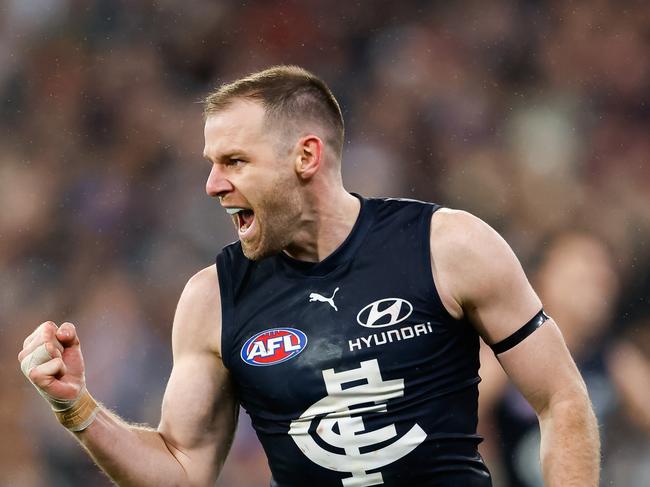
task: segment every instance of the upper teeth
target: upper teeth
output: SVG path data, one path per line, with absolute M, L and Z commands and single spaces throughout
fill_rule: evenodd
M 226 208 L 227 213 L 231 215 L 232 215 L 245 210 L 244 208 Z

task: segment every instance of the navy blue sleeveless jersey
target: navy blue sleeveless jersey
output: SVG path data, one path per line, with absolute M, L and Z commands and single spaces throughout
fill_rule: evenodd
M 453 319 L 443 306 L 433 282 L 429 249 L 430 218 L 439 206 L 410 200 L 361 198 L 361 212 L 349 236 L 335 252 L 319 263 L 297 261 L 283 253 L 255 262 L 244 257 L 239 241 L 228 246 L 216 257 L 222 300 L 222 357 L 269 460 L 273 487 L 369 486 L 491 486 L 490 475 L 476 448 L 482 439 L 476 434 L 478 389 L 479 337 L 469 323 Z

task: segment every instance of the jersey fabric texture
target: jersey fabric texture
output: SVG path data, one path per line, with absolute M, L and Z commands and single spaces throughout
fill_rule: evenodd
M 431 216 L 440 206 L 411 200 L 363 198 L 357 195 L 361 202 L 360 214 L 348 238 L 329 257 L 318 263 L 299 262 L 283 253 L 258 261 L 247 260 L 238 241 L 228 246 L 216 257 L 222 302 L 222 359 L 230 373 L 239 397 L 265 450 L 273 477 L 272 487 L 323 486 L 491 486 L 490 475 L 476 448 L 483 439 L 476 434 L 478 393 L 479 337 L 468 321 L 452 319 L 441 303 L 431 272 L 429 241 Z

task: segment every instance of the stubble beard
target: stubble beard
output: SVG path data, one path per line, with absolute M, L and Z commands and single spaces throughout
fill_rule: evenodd
M 257 234 L 254 239 L 249 241 L 241 240 L 242 249 L 245 256 L 250 260 L 260 260 L 279 253 L 289 246 L 291 242 L 300 218 L 302 205 L 299 195 L 294 187 L 288 182 L 279 180 L 268 186 L 269 190 L 259 201 L 255 213 L 257 229 Z

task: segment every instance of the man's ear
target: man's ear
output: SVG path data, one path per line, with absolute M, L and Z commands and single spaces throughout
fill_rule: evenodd
M 311 179 L 321 167 L 323 151 L 323 143 L 321 139 L 314 135 L 307 135 L 298 141 L 298 153 L 295 160 L 295 168 L 296 172 L 301 179 L 306 180 Z

